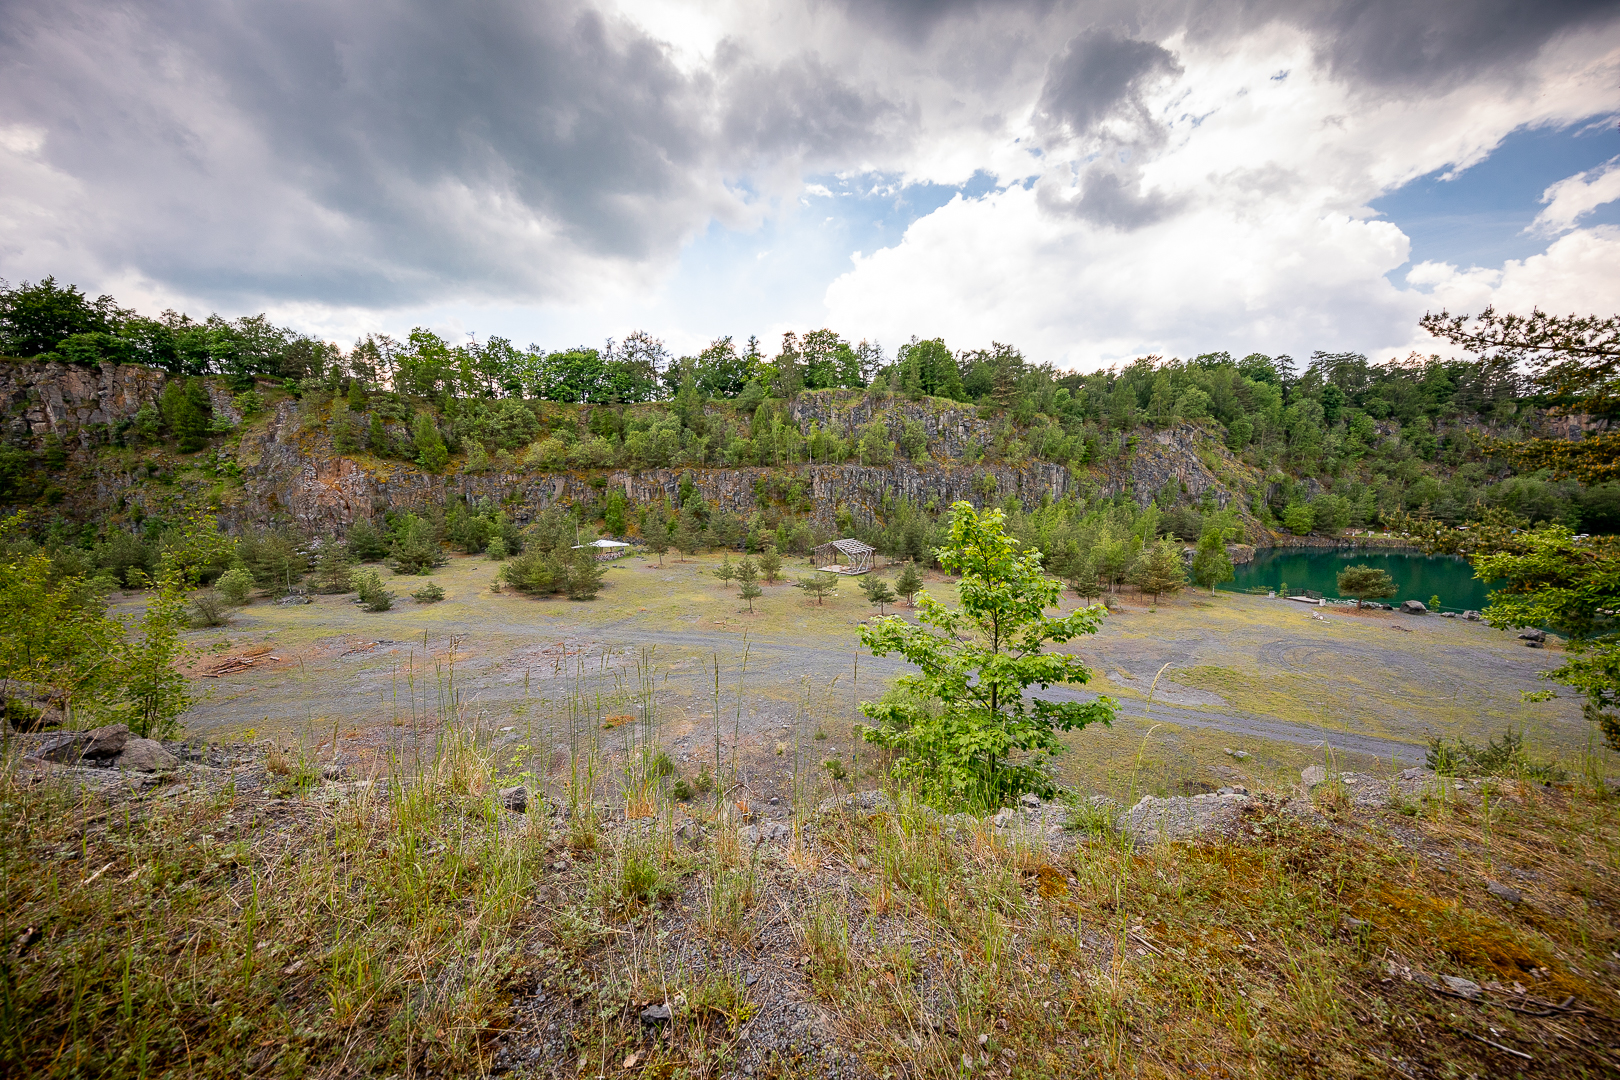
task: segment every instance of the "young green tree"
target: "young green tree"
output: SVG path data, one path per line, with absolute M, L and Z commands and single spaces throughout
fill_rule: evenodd
M 923 581 L 914 561 L 907 561 L 903 567 L 894 584 L 894 589 L 897 594 L 905 598 L 908 603 L 912 602 L 914 595 L 921 589 Z
M 388 554 L 388 540 L 371 520 L 364 518 L 357 518 L 350 527 L 346 539 L 347 547 L 356 560 L 363 562 L 372 562 L 380 560 Z
M 316 593 L 341 594 L 352 591 L 352 573 L 353 559 L 346 548 L 329 539 L 322 547 L 316 562 L 314 577 L 314 586 Z
M 778 579 L 782 565 L 782 558 L 775 547 L 767 546 L 759 557 L 758 564 L 767 584 L 774 584 Z
M 626 513 L 626 501 L 624 493 L 619 490 L 615 490 L 607 496 L 604 512 L 604 522 L 607 532 L 614 537 L 623 537 L 627 529 Z
M 832 593 L 835 585 L 835 575 L 827 572 L 818 571 L 811 575 L 797 579 L 796 586 L 815 598 L 819 607 L 823 602 L 824 597 Z
M 229 570 L 216 581 L 216 588 L 227 603 L 238 606 L 248 604 L 254 585 L 253 575 L 247 569 L 238 567 Z
M 420 412 L 416 418 L 412 433 L 413 443 L 417 453 L 417 463 L 430 473 L 440 472 L 448 462 L 449 457 L 448 450 L 430 414 Z
M 1104 588 L 1102 578 L 1098 571 L 1098 559 L 1089 553 L 1076 559 L 1070 568 L 1068 582 L 1071 589 L 1082 598 L 1093 600 L 1100 596 Z
M 751 558 L 745 556 L 736 569 L 735 577 L 740 589 L 739 596 L 748 603 L 749 612 L 753 613 L 753 600 L 762 595 L 762 591 L 757 583 L 759 568 Z
M 684 559 L 695 555 L 701 540 L 701 532 L 693 515 L 684 510 L 678 517 L 672 538 L 674 545 Z
M 425 519 L 408 512 L 395 528 L 393 541 L 390 547 L 388 565 L 398 574 L 426 574 L 448 561 L 434 535 L 433 526 Z
M 1389 574 L 1384 570 L 1363 565 L 1356 565 L 1340 570 L 1337 576 L 1337 591 L 1342 595 L 1356 599 L 1358 609 L 1369 599 L 1389 597 L 1396 594 L 1397 586 Z
M 569 599 L 580 601 L 594 600 L 605 579 L 606 568 L 594 558 L 593 549 L 586 548 L 574 552 L 568 564 L 566 581 L 564 590 Z
M 712 571 L 713 575 L 723 582 L 728 582 L 732 580 L 735 575 L 736 569 L 731 562 L 729 558 L 729 551 L 723 555 L 722 563 Z
M 396 595 L 383 587 L 379 572 L 374 569 L 368 569 L 354 575 L 353 582 L 358 598 L 367 610 L 373 612 L 389 611 Z
M 1155 604 L 1162 595 L 1175 593 L 1185 585 L 1186 579 L 1180 544 L 1165 538 L 1145 549 L 1131 570 L 1131 583 L 1143 592 L 1153 594 Z
M 1213 593 L 1219 583 L 1234 580 L 1235 569 L 1227 552 L 1223 533 L 1218 530 L 1206 530 L 1199 540 L 1191 566 L 1193 580 L 1200 586 L 1207 588 Z
M 670 538 L 661 523 L 655 522 L 651 530 L 647 535 L 645 540 L 647 547 L 657 555 L 660 568 L 664 556 L 670 548 Z
M 884 612 L 884 606 L 895 601 L 897 595 L 887 582 L 873 574 L 868 574 L 862 578 L 860 586 L 869 603 L 879 606 L 881 616 Z
M 861 640 L 877 657 L 897 652 L 920 670 L 897 678 L 898 694 L 861 705 L 863 713 L 877 723 L 863 737 L 904 754 L 895 770 L 937 800 L 987 806 L 1000 804 L 1026 791 L 1051 792 L 1050 758 L 1062 749 L 1056 733 L 1112 720 L 1116 704 L 1106 697 L 1090 702 L 1044 700 L 1024 696 L 1029 687 L 1084 684 L 1092 675 L 1078 657 L 1043 649 L 1097 630 L 1102 615 L 1092 607 L 1055 620 L 1044 613 L 1057 603 L 1061 587 L 1043 572 L 1039 551 L 1022 551 L 1005 535 L 1001 510 L 975 511 L 970 503 L 960 501 L 952 506 L 948 542 L 934 553 L 946 571 L 960 574 L 961 609 L 947 609 L 924 591 L 917 595 L 919 626 L 891 616 L 874 619 L 861 629 Z

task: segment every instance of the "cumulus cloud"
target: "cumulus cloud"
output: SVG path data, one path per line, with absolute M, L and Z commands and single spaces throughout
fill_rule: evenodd
M 1527 231 L 1555 234 L 1569 231 L 1582 218 L 1600 206 L 1620 198 L 1620 155 L 1597 168 L 1574 175 L 1548 187 L 1540 200 L 1545 206 Z
M 1085 364 L 1148 349 L 1366 347 L 1405 342 L 1417 314 L 1441 292 L 1558 279 L 1607 234 L 1582 228 L 1583 213 L 1612 195 L 1620 170 L 1595 171 L 1551 187 L 1537 225 L 1557 240 L 1540 269 L 1505 266 L 1494 280 L 1437 265 L 1396 287 L 1385 277 L 1407 260 L 1405 236 L 1366 208 L 1380 193 L 1439 168 L 1466 169 L 1522 124 L 1568 124 L 1619 107 L 1620 44 L 1612 5 L 1556 0 L 1535 7 L 1499 0 L 1423 6 L 1389 0 L 1231 0 L 1192 7 L 1163 0 L 770 1 L 500 0 L 460 8 L 421 0 L 160 1 L 130 6 L 19 0 L 0 29 L 0 273 L 14 280 L 52 273 L 139 304 L 272 310 L 313 328 L 384 322 L 390 330 L 456 305 L 554 312 L 571 337 L 587 315 L 613 334 L 646 316 L 673 339 L 777 330 L 825 292 L 825 318 L 852 336 L 950 332 L 963 345 L 1013 339 L 1039 358 Z M 960 199 L 912 222 L 901 241 L 860 257 L 829 287 L 828 260 L 774 252 L 769 280 L 750 270 L 765 246 L 811 241 L 798 196 L 834 175 L 860 188 L 992 181 L 991 195 Z M 825 246 L 833 218 L 816 219 L 814 244 Z

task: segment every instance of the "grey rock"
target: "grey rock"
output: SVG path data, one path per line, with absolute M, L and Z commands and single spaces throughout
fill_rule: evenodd
M 765 839 L 773 841 L 786 841 L 792 838 L 792 828 L 786 824 L 779 822 L 770 822 L 763 827 L 763 835 Z
M 1347 931 L 1354 932 L 1364 929 L 1370 925 L 1367 921 L 1348 916 L 1342 919 L 1342 924 Z
M 1159 798 L 1148 795 L 1120 817 L 1117 827 L 1137 844 L 1148 844 L 1160 839 L 1172 841 L 1188 840 L 1204 834 L 1234 828 L 1237 824 L 1243 808 L 1249 801 L 1247 795 L 1233 794 L 1226 795 L 1208 794 L 1190 797 Z
M 89 743 L 89 737 L 81 732 L 73 734 L 56 736 L 46 741 L 33 756 L 49 762 L 67 764 L 78 763 Z
M 179 764 L 178 759 L 171 754 L 156 740 L 140 738 L 130 738 L 126 743 L 122 751 L 115 760 L 116 767 L 122 770 L 146 772 L 162 771 L 174 768 Z
M 1405 769 L 1399 774 L 1400 779 L 1409 781 L 1424 779 L 1428 774 L 1427 770 L 1419 767 Z
M 1020 796 L 1020 805 L 1026 808 L 1037 809 L 1041 806 L 1041 801 L 1039 797 L 1032 793 L 1026 793 Z
M 1453 612 L 1441 612 L 1441 617 L 1448 619 L 1454 619 L 1458 616 Z
M 1468 610 L 1463 612 L 1462 616 L 1466 621 L 1475 622 L 1482 621 L 1483 617 L 1482 613 L 1476 610 Z
M 1016 818 L 1016 813 L 1010 808 L 1002 807 L 994 816 L 991 820 L 995 828 L 1006 828 L 1010 826 Z
M 528 806 L 528 793 L 525 785 L 516 785 L 499 789 L 497 796 L 497 802 L 502 808 L 519 813 L 526 813 Z
M 640 1020 L 644 1025 L 655 1026 L 660 1026 L 669 1022 L 672 1018 L 672 1010 L 670 1005 L 661 1003 L 647 1006 L 640 1011 Z
M 1523 902 L 1523 896 L 1517 890 L 1497 882 L 1487 880 L 1487 893 L 1509 904 L 1519 904 Z
M 1241 761 L 1248 759 L 1251 755 L 1246 751 L 1239 749 L 1223 748 L 1223 752 L 1237 760 Z
M 275 601 L 277 606 L 292 606 L 312 604 L 313 600 L 308 595 L 298 594 L 291 594 Z
M 1540 644 L 1545 642 L 1546 638 L 1546 632 L 1538 628 L 1530 628 L 1523 631 L 1517 635 L 1517 639 L 1536 644 Z
M 90 731 L 87 736 L 88 740 L 83 751 L 83 757 L 90 759 L 103 759 L 115 757 L 122 752 L 129 738 L 129 732 L 125 724 L 110 724 Z
M 1302 770 L 1301 775 L 1302 783 L 1307 787 L 1313 787 L 1324 782 L 1327 778 L 1327 772 L 1325 767 L 1321 765 L 1311 765 Z
M 1401 603 L 1400 609 L 1403 614 L 1417 615 L 1427 614 L 1428 610 L 1425 604 L 1420 601 L 1414 600 L 1406 600 Z
M 1453 993 L 1466 998 L 1473 999 L 1478 998 L 1481 993 L 1481 987 L 1476 983 L 1468 979 L 1455 976 L 1448 976 L 1442 975 L 1440 981 L 1444 987 Z
M 676 829 L 675 836 L 682 841 L 690 845 L 700 844 L 704 838 L 704 832 L 702 826 L 694 820 L 689 819 Z

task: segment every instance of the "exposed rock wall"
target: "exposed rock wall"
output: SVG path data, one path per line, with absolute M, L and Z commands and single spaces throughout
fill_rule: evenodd
M 89 446 L 94 427 L 132 419 L 143 405 L 156 403 L 166 377 L 163 372 L 142 366 L 105 364 L 95 367 L 49 363 L 0 362 L 0 415 L 5 416 L 5 440 L 15 446 L 37 447 L 50 435 Z

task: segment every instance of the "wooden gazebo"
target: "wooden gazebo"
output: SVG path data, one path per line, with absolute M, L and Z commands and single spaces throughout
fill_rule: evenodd
M 853 576 L 866 574 L 873 569 L 874 548 L 854 538 L 843 538 L 815 547 L 813 556 L 819 570 L 827 572 Z M 848 565 L 840 565 L 837 560 L 840 553 L 849 559 Z

